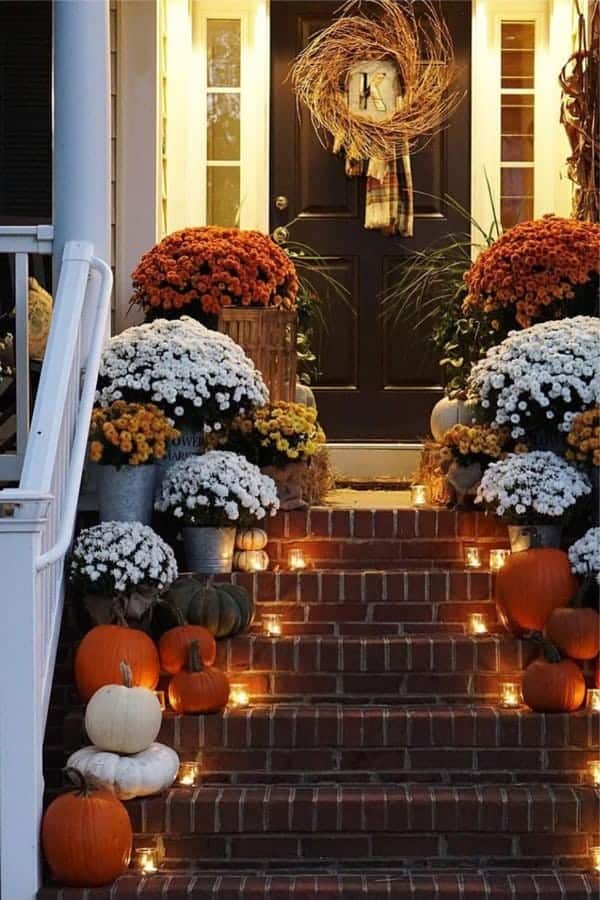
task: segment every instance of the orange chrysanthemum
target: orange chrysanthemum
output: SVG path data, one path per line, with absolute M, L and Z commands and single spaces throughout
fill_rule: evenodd
M 578 414 L 573 420 L 567 439 L 569 447 L 566 454 L 566 458 L 572 461 L 590 463 L 595 467 L 600 467 L 600 406 L 596 406 Z
M 210 226 L 184 229 L 169 235 L 143 256 L 132 275 L 134 291 L 132 302 L 143 307 L 152 315 L 160 314 L 169 317 L 186 314 L 200 318 L 204 315 L 218 314 L 221 308 L 231 306 L 273 307 L 294 308 L 298 289 L 298 280 L 294 266 L 287 254 L 269 237 L 258 232 Z
M 516 323 L 524 329 L 536 322 L 568 315 L 568 303 L 574 299 L 577 287 L 591 284 L 597 286 L 600 269 L 600 225 L 586 222 L 552 216 L 546 216 L 539 220 L 521 223 L 508 230 L 480 254 L 464 276 L 469 292 L 463 306 L 465 313 L 476 309 L 488 314 L 514 306 Z

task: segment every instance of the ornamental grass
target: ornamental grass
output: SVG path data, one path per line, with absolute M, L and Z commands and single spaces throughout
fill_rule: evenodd
M 153 463 L 165 456 L 167 443 L 180 437 L 180 432 L 174 428 L 165 414 L 154 404 L 128 403 L 124 401 L 116 401 L 106 408 L 97 407 L 93 410 L 89 435 L 89 455 L 92 462 L 107 465 L 121 466 L 125 465 L 134 466 Z
M 464 276 L 469 293 L 462 305 L 466 315 L 479 312 L 498 317 L 492 324 L 499 332 L 512 322 L 524 329 L 537 322 L 597 312 L 600 268 L 600 225 L 552 216 L 546 216 L 538 220 L 521 223 L 508 230 L 482 252 Z
M 175 318 L 185 314 L 202 321 L 218 314 L 222 308 L 234 306 L 294 309 L 299 285 L 295 269 L 288 255 L 268 237 L 258 232 L 208 226 L 183 229 L 167 236 L 143 256 L 132 275 L 134 292 L 130 303 L 143 307 L 147 318 Z

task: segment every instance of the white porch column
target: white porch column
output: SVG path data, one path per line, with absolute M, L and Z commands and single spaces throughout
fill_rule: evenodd
M 56 287 L 64 243 L 69 240 L 90 241 L 94 247 L 94 254 L 110 263 L 110 49 L 108 0 L 57 0 L 54 4 L 54 169 L 53 173 L 55 244 L 54 249 L 54 283 Z

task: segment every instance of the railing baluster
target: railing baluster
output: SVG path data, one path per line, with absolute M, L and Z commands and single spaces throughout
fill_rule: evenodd
M 25 454 L 30 418 L 30 381 L 29 356 L 28 280 L 29 262 L 27 253 L 15 253 L 15 333 L 16 385 L 16 419 L 17 457 L 21 466 Z

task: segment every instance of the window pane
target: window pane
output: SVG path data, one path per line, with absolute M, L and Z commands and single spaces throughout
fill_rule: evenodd
M 516 198 L 501 198 L 501 222 L 504 229 L 507 229 L 520 222 L 532 219 L 534 213 L 533 198 L 520 197 Z
M 501 159 L 505 162 L 519 161 L 528 162 L 533 162 L 533 153 L 534 143 L 532 137 L 507 137 L 503 136 L 501 143 Z
M 207 82 L 209 87 L 240 87 L 241 51 L 241 21 L 236 19 L 207 19 Z
M 534 168 L 503 168 L 501 171 L 501 194 L 503 198 L 526 197 L 533 197 L 534 189 Z
M 508 106 L 503 103 L 502 108 L 502 134 L 525 135 L 533 136 L 534 130 L 534 110 L 533 106 Z
M 534 22 L 502 22 L 502 45 L 503 49 L 533 49 L 535 46 L 535 26 Z
M 240 160 L 240 94 L 213 94 L 209 93 L 207 111 L 207 160 Z
M 207 170 L 207 224 L 228 227 L 237 226 L 240 201 L 240 171 L 239 166 L 226 166 L 218 167 L 208 165 Z

